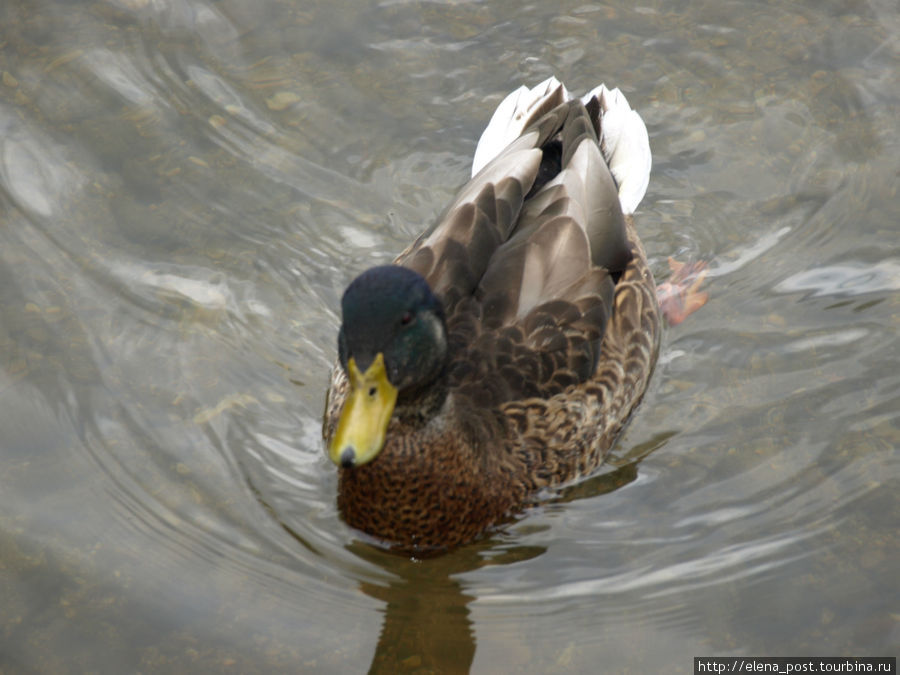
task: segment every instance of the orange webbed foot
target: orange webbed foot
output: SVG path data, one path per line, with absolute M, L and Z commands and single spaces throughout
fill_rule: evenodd
M 660 308 L 668 323 L 672 326 L 679 324 L 691 314 L 701 308 L 708 301 L 708 293 L 698 290 L 707 275 L 705 262 L 681 263 L 669 256 L 668 263 L 673 275 L 668 280 L 657 287 L 657 295 Z

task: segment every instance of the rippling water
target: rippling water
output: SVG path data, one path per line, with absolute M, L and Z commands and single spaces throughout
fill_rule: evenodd
M 88 3 L 6 0 L 0 7 L 0 666 L 2 672 L 364 672 L 688 672 L 699 655 L 895 655 L 900 639 L 898 561 L 900 230 L 900 20 L 894 0 L 775 2 L 460 3 L 104 0 Z M 411 561 L 372 549 L 340 521 L 335 508 L 336 473 L 323 454 L 319 428 L 343 285 L 366 266 L 387 261 L 439 213 L 463 181 L 480 130 L 505 92 L 554 74 L 579 91 L 602 81 L 620 86 L 649 125 L 654 175 L 637 219 L 658 277 L 666 277 L 666 256 L 711 260 L 710 303 L 667 334 L 649 393 L 617 447 L 609 467 L 483 541 L 430 561 Z

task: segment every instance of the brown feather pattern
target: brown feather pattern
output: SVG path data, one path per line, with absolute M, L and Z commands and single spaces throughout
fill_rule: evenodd
M 533 124 L 465 186 L 440 220 L 394 261 L 420 273 L 445 306 L 450 358 L 444 378 L 448 393 L 438 414 L 422 419 L 395 416 L 389 425 L 384 450 L 369 464 L 340 471 L 338 504 L 346 522 L 402 550 L 421 552 L 441 550 L 469 541 L 528 503 L 540 490 L 570 481 L 597 469 L 643 393 L 658 353 L 659 317 L 654 282 L 631 218 L 622 215 L 614 182 L 597 144 L 600 108 L 596 102 L 562 101 L 561 94 L 532 113 Z M 346 378 L 339 364 L 334 368 L 324 419 L 324 437 L 332 437 L 347 390 Z M 534 191 L 546 147 L 561 142 L 561 171 Z

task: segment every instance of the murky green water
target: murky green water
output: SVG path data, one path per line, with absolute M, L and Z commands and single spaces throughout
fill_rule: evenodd
M 689 672 L 698 655 L 896 655 L 900 639 L 900 591 L 897 580 L 900 467 L 900 194 L 900 17 L 894 0 L 777 2 L 517 3 L 359 3 L 214 0 L 3 1 L 0 16 L 0 672 L 122 672 L 408 672 Z M 480 131 L 504 93 L 552 74 L 579 91 L 604 80 L 621 87 L 649 125 L 655 170 L 638 218 L 655 271 L 664 279 L 667 255 L 711 259 L 710 304 L 667 334 L 651 389 L 605 471 L 483 541 L 438 559 L 415 563 L 360 543 L 335 513 L 335 473 L 322 451 L 319 427 L 343 286 L 363 267 L 388 260 L 440 211 L 463 181 Z

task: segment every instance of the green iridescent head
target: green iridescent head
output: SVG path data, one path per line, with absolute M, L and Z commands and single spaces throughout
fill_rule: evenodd
M 338 343 L 340 362 L 350 381 L 350 390 L 329 450 L 332 461 L 346 468 L 365 463 L 375 458 L 384 445 L 386 430 L 398 398 L 406 392 L 419 391 L 433 383 L 443 370 L 447 360 L 447 334 L 442 304 L 419 274 L 403 267 L 390 265 L 372 268 L 358 276 L 347 288 L 342 299 L 342 322 Z

